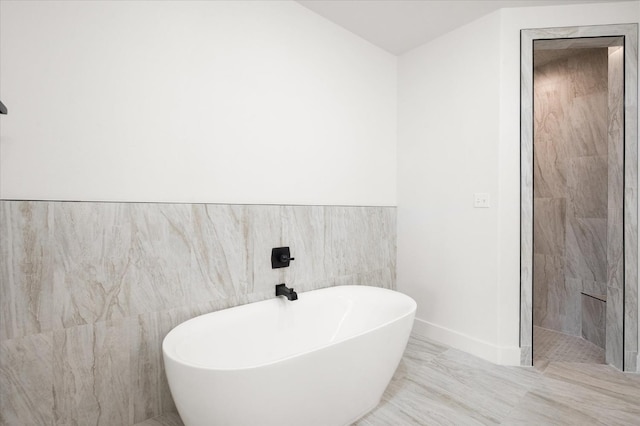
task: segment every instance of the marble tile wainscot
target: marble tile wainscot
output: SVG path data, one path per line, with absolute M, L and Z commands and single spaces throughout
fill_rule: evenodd
M 363 284 L 395 288 L 396 262 L 396 207 L 294 206 L 132 203 L 0 201 L 0 425 L 53 424 L 131 425 L 175 410 L 163 371 L 161 343 L 167 332 L 182 321 L 204 313 L 273 297 L 274 284 L 285 282 L 300 292 L 334 285 Z M 289 244 L 296 259 L 290 268 L 271 270 L 270 248 Z

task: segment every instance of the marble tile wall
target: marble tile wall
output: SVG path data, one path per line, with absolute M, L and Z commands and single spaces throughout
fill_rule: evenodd
M 175 410 L 163 369 L 161 343 L 167 332 L 179 323 L 203 313 L 273 297 L 274 285 L 284 282 L 300 291 L 345 284 L 361 284 L 395 288 L 396 236 L 396 208 L 387 207 L 288 206 L 62 202 L 0 201 L 0 425 L 48 424 L 53 425 L 130 425 Z M 290 245 L 295 260 L 290 268 L 271 270 L 270 259 L 271 247 Z
M 605 335 L 606 307 L 606 303 L 604 300 L 585 294 L 581 294 L 581 301 L 582 336 L 588 341 L 593 343 L 601 348 L 605 348 L 606 339 Z
M 625 162 L 624 153 L 624 47 L 608 47 L 608 80 L 609 84 L 608 103 L 609 114 L 608 127 L 608 145 L 609 149 L 608 168 L 608 195 L 609 199 L 607 225 L 607 286 L 604 293 L 607 297 L 608 303 L 605 318 L 605 357 L 607 362 L 620 367 L 624 362 L 623 334 L 624 308 L 624 270 L 625 256 L 623 231 L 624 215 L 624 166 Z M 630 240 L 625 243 L 629 246 L 635 242 Z M 628 321 L 632 330 L 637 328 L 631 326 L 632 321 Z
M 586 338 L 604 347 L 604 310 L 598 312 L 591 298 L 583 299 L 582 291 L 604 296 L 607 292 L 608 145 L 608 52 L 606 47 L 595 49 L 573 49 L 565 56 L 559 56 L 554 50 L 555 58 L 534 67 L 534 243 L 533 247 L 534 305 L 534 325 Z

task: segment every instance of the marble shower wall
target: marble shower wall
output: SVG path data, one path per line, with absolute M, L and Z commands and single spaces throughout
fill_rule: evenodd
M 534 72 L 534 238 L 534 325 L 586 338 L 601 347 L 605 346 L 605 319 L 608 270 L 607 261 L 608 176 L 608 48 L 593 49 L 568 49 L 560 58 L 557 51 L 537 51 Z
M 169 330 L 180 322 L 203 313 L 273 297 L 274 285 L 284 282 L 300 291 L 345 284 L 365 284 L 395 289 L 396 259 L 396 208 L 387 207 L 286 206 L 64 202 L 0 201 L 0 425 L 46 424 L 51 425 L 129 425 L 175 410 L 162 365 L 161 341 Z M 271 247 L 290 245 L 295 260 L 290 268 L 271 270 L 270 259 Z
M 617 366 L 622 365 L 628 370 L 634 371 L 635 362 L 624 361 L 624 345 L 633 345 L 637 338 L 624 338 L 624 310 L 629 309 L 636 310 L 637 304 L 637 291 L 631 291 L 637 284 L 631 265 L 627 265 L 629 274 L 627 279 L 635 283 L 635 286 L 627 286 L 626 296 L 628 305 L 625 309 L 625 237 L 629 248 L 636 242 L 632 236 L 624 236 L 625 197 L 628 201 L 634 197 L 624 196 L 625 153 L 624 132 L 624 85 L 624 48 L 620 46 L 608 47 L 608 79 L 609 83 L 608 106 L 609 111 L 608 128 L 608 187 L 607 262 L 608 267 L 607 284 L 607 304 L 603 320 L 605 325 L 605 337 L 606 361 Z M 632 330 L 637 337 L 637 319 L 627 315 L 627 329 Z

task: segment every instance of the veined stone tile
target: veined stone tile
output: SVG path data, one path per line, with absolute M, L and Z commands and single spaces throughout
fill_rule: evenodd
M 638 100 L 637 96 L 638 90 L 638 34 L 637 25 L 625 35 L 625 46 L 624 50 L 625 62 L 624 74 L 625 106 L 625 156 L 627 163 L 625 170 L 625 242 L 626 246 L 625 259 L 625 311 L 631 315 L 625 319 L 625 352 L 638 352 L 639 347 L 638 336 L 638 255 L 638 169 L 637 165 L 638 153 Z
M 148 219 L 133 220 L 142 226 L 138 231 L 140 238 L 136 242 L 135 261 L 136 269 L 128 279 L 131 283 L 132 300 L 136 302 L 133 314 L 169 309 L 218 298 L 225 298 L 248 293 L 250 286 L 248 246 L 249 236 L 249 215 L 246 206 L 190 205 L 174 205 L 150 206 L 140 205 L 139 215 Z
M 535 83 L 534 98 L 536 127 L 535 132 L 534 190 L 538 196 L 545 195 L 568 199 L 563 216 L 546 214 L 548 205 L 534 199 L 534 252 L 566 259 L 565 271 L 536 256 L 534 260 L 534 297 L 533 318 L 536 325 L 578 336 L 584 324 L 581 318 L 581 300 L 582 280 L 589 287 L 591 283 L 599 283 L 606 287 L 608 271 L 605 258 L 597 255 L 606 254 L 606 228 L 589 220 L 578 222 L 576 218 L 607 219 L 608 201 L 607 114 L 608 110 L 607 79 L 608 48 L 565 51 L 573 54 L 535 67 Z M 566 226 L 563 244 L 553 240 L 560 220 Z
M 563 149 L 559 146 L 558 140 L 546 135 L 539 135 L 536 139 L 534 150 L 534 179 L 535 183 L 534 188 L 534 198 L 566 198 L 567 190 L 567 179 L 566 175 L 567 161 L 563 153 Z
M 549 256 L 535 255 L 534 261 L 536 265 L 535 269 L 534 298 L 535 303 L 534 310 L 534 317 L 535 325 L 575 335 L 580 335 L 581 324 L 580 313 L 580 292 L 582 288 L 581 281 L 565 277 L 561 258 Z
M 638 311 L 637 307 L 638 301 L 638 285 L 634 286 L 632 281 L 624 295 L 625 313 L 625 351 L 638 353 Z M 634 312 L 634 306 L 636 307 Z
M 23 201 L 0 201 L 0 341 L 38 333 L 52 329 L 52 311 L 54 259 L 51 241 L 53 211 L 49 202 L 34 203 Z
M 176 411 L 176 407 L 171 395 L 165 371 L 162 348 L 162 343 L 167 334 L 178 325 L 194 317 L 241 304 L 236 298 L 225 299 L 226 303 L 221 301 L 214 301 L 189 307 L 175 308 L 167 311 L 142 314 L 132 323 L 129 335 L 130 339 L 131 385 L 132 423 L 137 423 L 164 413 Z
M 535 68 L 534 108 L 535 112 L 535 146 L 540 141 L 553 141 L 560 159 L 575 157 L 607 154 L 607 112 L 608 108 L 607 85 L 607 48 L 601 48 L 589 55 L 577 55 L 555 61 Z
M 187 308 L 179 308 L 168 311 L 143 314 L 137 317 L 137 321 L 132 321 L 129 332 L 130 344 L 131 398 L 131 425 L 159 415 L 166 412 L 175 411 L 175 405 L 171 397 L 164 368 L 162 348 L 162 342 L 167 333 L 178 324 L 191 318 Z
M 622 208 L 624 188 L 623 186 L 624 174 L 624 70 L 623 51 L 621 47 L 609 47 L 608 76 L 609 81 L 608 100 L 608 180 L 609 208 L 615 207 Z
M 600 48 L 582 49 L 578 50 L 580 54 L 567 57 L 567 74 L 573 95 L 578 98 L 597 93 L 606 93 L 608 90 L 608 47 L 598 47 Z
M 606 340 L 606 362 L 620 369 L 624 368 L 623 367 L 624 350 L 623 345 L 623 334 L 622 307 L 624 303 L 623 291 L 614 287 L 608 287 L 607 292 L 606 325 L 606 330 L 605 334 Z
M 569 220 L 566 232 L 566 270 L 569 277 L 595 281 L 602 281 L 606 282 L 607 278 L 606 250 L 607 228 L 606 219 L 586 219 L 574 218 Z
M 559 256 L 563 256 L 565 251 L 565 229 L 566 199 L 557 199 L 539 198 L 534 200 L 534 234 L 533 249 L 535 254 L 542 254 Z
M 5 340 L 0 343 L 0 425 L 52 425 L 54 420 L 53 415 L 54 398 L 53 389 L 52 342 L 52 332 L 47 332 L 14 339 Z
M 624 288 L 624 255 L 622 207 L 609 207 L 609 213 L 607 219 L 607 285 L 611 287 Z
M 129 345 L 128 335 L 129 325 L 126 320 L 113 320 L 90 325 L 78 326 L 63 330 L 53 332 L 54 415 L 56 424 L 88 424 L 109 426 L 129 423 L 130 386 Z
M 623 209 L 620 207 L 611 207 L 608 209 L 607 228 L 607 244 L 606 248 L 607 264 L 607 278 L 606 285 L 618 288 L 623 288 L 624 284 L 624 255 L 623 232 L 623 219 L 622 221 Z
M 389 263 L 388 267 L 391 274 L 391 284 L 389 288 L 396 290 L 397 286 L 397 240 L 397 208 L 380 208 L 383 222 L 385 225 L 385 232 L 384 236 L 388 246 L 388 259 Z
M 625 351 L 624 366 L 624 371 L 639 373 L 638 368 L 639 366 L 637 365 L 638 353 L 637 351 Z
M 523 366 L 531 366 L 533 365 L 533 361 L 532 346 L 521 346 L 521 360 L 520 364 Z
M 271 262 L 271 254 L 272 248 L 284 246 L 282 238 L 282 206 L 251 206 L 249 210 L 249 264 L 252 272 L 250 288 L 250 292 L 261 292 L 271 290 L 275 289 L 275 285 L 283 282 L 284 278 L 283 268 L 276 269 L 272 269 Z
M 638 339 L 638 302 L 638 258 L 638 212 L 636 207 L 638 202 L 637 195 L 637 188 L 627 188 L 626 193 L 626 202 L 630 203 L 625 212 L 625 244 L 626 250 L 624 268 L 625 285 L 624 302 L 625 321 L 624 328 L 625 332 L 624 350 L 631 353 L 636 352 L 640 349 Z M 635 365 L 631 361 L 629 365 Z
M 566 170 L 567 176 L 567 192 L 570 202 L 570 210 L 574 218 L 597 218 L 606 219 L 608 210 L 608 160 L 606 156 L 593 156 L 591 157 L 579 157 L 569 159 Z
M 582 291 L 591 295 L 602 296 L 606 299 L 607 289 L 607 282 L 599 282 L 586 280 L 582 280 Z
M 161 334 L 159 327 L 159 312 L 139 315 L 136 322 L 132 322 L 129 332 L 130 352 L 130 364 L 131 378 L 130 382 L 131 394 L 131 409 L 129 423 L 134 424 L 162 414 L 162 400 L 160 386 L 164 372 L 162 367 Z
M 606 302 L 583 294 L 581 298 L 582 300 L 582 336 L 587 340 L 602 348 L 605 348 L 605 334 Z
M 329 242 L 325 247 L 325 269 L 335 276 L 349 275 L 366 271 L 377 270 L 389 265 L 391 256 L 389 240 L 396 232 L 394 225 L 385 220 L 388 216 L 381 211 L 385 208 L 369 207 L 333 207 L 325 210 L 326 214 L 326 223 Z
M 133 315 L 167 309 L 173 306 L 182 306 L 190 302 L 190 292 L 195 292 L 202 283 L 195 280 L 192 274 L 192 266 L 195 262 L 192 256 L 192 233 L 189 224 L 194 221 L 191 206 L 166 204 L 162 205 L 134 204 L 129 207 L 131 226 L 131 246 L 130 261 L 131 265 L 124 279 L 130 304 L 129 314 Z
M 128 297 L 128 284 L 125 278 L 131 267 L 131 260 L 127 254 L 132 250 L 132 233 L 129 217 L 129 205 L 117 203 L 80 203 L 59 202 L 53 203 L 54 227 L 51 248 L 54 252 L 54 320 L 56 329 L 101 321 L 126 317 L 130 310 L 130 301 Z
M 585 156 L 607 156 L 608 135 L 607 124 L 608 102 L 607 91 L 600 92 L 578 98 L 573 99 L 571 105 L 566 114 L 568 119 L 564 131 L 568 157 L 573 158 Z
M 236 305 L 235 304 L 230 306 L 229 307 L 250 303 L 259 302 L 265 300 L 270 299 L 275 297 L 275 286 L 271 286 L 273 287 L 257 292 L 251 293 L 245 297 L 239 298 L 239 303 Z
M 624 303 L 625 321 L 624 328 L 625 338 L 624 343 L 625 347 L 624 350 L 631 353 L 636 352 L 640 349 L 638 339 L 638 329 L 639 325 L 638 310 L 639 297 L 638 292 L 638 233 L 637 188 L 627 188 L 625 198 L 625 202 L 627 206 L 625 210 L 625 251 L 624 276 L 625 284 Z M 628 365 L 632 366 L 635 364 L 631 361 Z M 634 182 L 629 185 L 636 185 Z
M 520 128 L 521 152 L 520 167 L 521 173 L 520 186 L 521 198 L 520 213 L 521 217 L 520 224 L 520 256 L 521 260 L 520 271 L 520 330 L 521 365 L 531 365 L 530 349 L 532 345 L 532 309 L 533 285 L 532 281 L 533 265 L 533 200 L 534 196 L 533 183 L 534 160 L 533 155 L 534 111 L 533 86 L 533 38 L 529 36 L 527 32 L 523 32 L 520 43 L 521 59 L 520 88 L 521 105 L 520 112 Z
M 551 163 L 560 166 L 563 160 L 567 159 L 571 147 L 567 146 L 570 142 L 566 135 L 566 128 L 569 117 L 567 107 L 572 101 L 565 77 L 562 72 L 562 64 L 566 65 L 566 61 L 562 62 L 555 62 L 541 67 L 537 67 L 535 73 L 535 88 L 533 97 L 535 116 L 533 117 L 535 126 L 534 130 L 535 138 L 533 148 L 538 160 L 556 160 Z M 550 152 L 554 155 L 543 155 Z M 540 183 L 536 180 L 536 185 Z
M 567 85 L 566 81 L 568 77 L 565 71 L 567 67 L 568 57 L 560 57 L 542 64 L 540 50 L 534 50 L 534 79 L 535 89 L 533 93 L 535 95 L 545 94 L 551 91 L 555 91 L 559 88 L 563 88 Z M 541 114 L 534 118 L 546 117 L 546 114 Z M 548 102 L 541 102 L 542 106 L 548 105 Z M 557 105 L 562 106 L 562 102 Z
M 249 247 L 251 241 L 250 224 L 250 206 L 226 205 L 203 205 L 194 207 L 194 223 L 193 236 L 196 265 L 193 278 L 202 282 L 203 287 L 200 294 L 193 294 L 189 303 L 198 303 L 209 298 L 223 298 L 242 295 L 249 293 L 252 279 L 250 266 Z
M 307 286 L 310 282 L 321 282 L 329 278 L 325 265 L 325 247 L 328 237 L 325 233 L 325 210 L 333 207 L 315 206 L 282 206 L 282 240 L 284 246 L 289 246 L 291 250 L 291 256 L 296 259 L 290 263 L 290 267 L 282 269 L 284 282 L 295 287 Z
M 558 305 L 564 302 L 564 298 L 558 300 L 558 295 L 561 289 L 565 287 L 564 259 L 560 256 L 534 254 L 534 303 L 535 303 L 533 312 L 534 318 L 534 325 L 547 328 L 560 329 L 561 325 L 557 316 L 559 312 Z

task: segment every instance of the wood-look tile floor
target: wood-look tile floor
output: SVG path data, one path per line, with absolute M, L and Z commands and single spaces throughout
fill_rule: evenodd
M 501 424 L 506 425 L 640 425 L 640 375 L 620 372 L 607 365 L 549 361 L 542 370 L 537 368 L 499 366 L 465 353 L 416 336 L 412 336 L 399 366 L 378 407 L 357 422 L 355 426 L 455 425 Z M 177 414 L 169 414 L 137 424 L 137 426 L 183 426 Z

